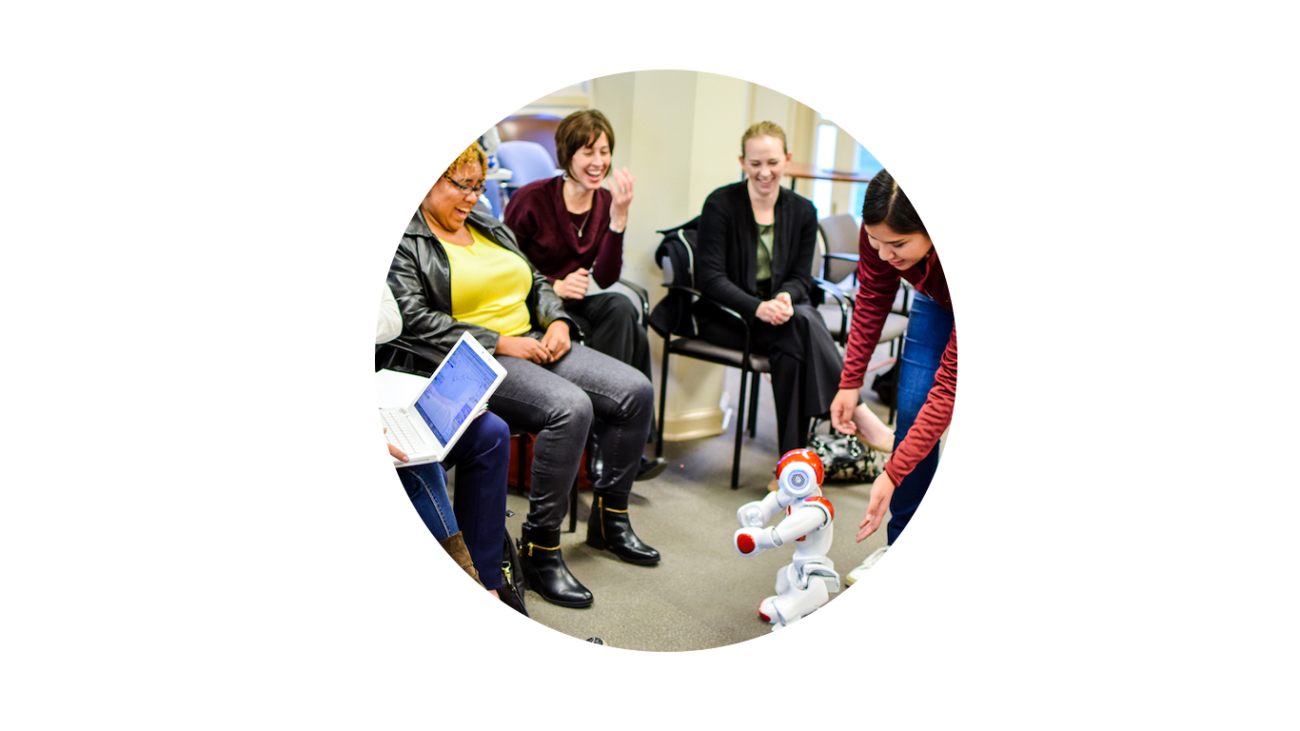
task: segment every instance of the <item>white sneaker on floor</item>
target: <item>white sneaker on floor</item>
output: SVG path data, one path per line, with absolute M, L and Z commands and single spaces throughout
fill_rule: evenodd
M 865 572 L 869 570 L 887 551 L 889 547 L 887 545 L 877 549 L 866 558 L 859 566 L 848 573 L 846 577 L 846 584 L 850 586 L 865 576 Z

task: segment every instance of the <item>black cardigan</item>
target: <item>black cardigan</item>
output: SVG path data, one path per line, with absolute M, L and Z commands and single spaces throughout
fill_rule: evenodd
M 697 245 L 696 285 L 705 295 L 751 319 L 762 301 L 758 296 L 756 279 L 758 232 L 745 181 L 715 189 L 707 198 L 699 222 Z M 781 291 L 787 292 L 794 304 L 809 303 L 812 290 L 811 268 L 816 244 L 817 220 L 816 209 L 809 200 L 785 188 L 780 188 L 776 205 L 771 271 L 772 296 Z

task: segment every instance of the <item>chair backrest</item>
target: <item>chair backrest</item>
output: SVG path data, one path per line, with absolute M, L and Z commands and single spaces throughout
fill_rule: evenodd
M 502 141 L 497 150 L 497 156 L 501 167 L 510 170 L 512 174 L 509 184 L 511 188 L 516 189 L 535 181 L 553 177 L 558 174 L 554 161 L 542 146 L 534 142 L 517 141 Z
M 694 288 L 695 244 L 698 217 L 680 226 L 659 231 L 664 237 L 656 250 L 654 258 L 665 274 L 664 284 Z M 680 290 L 673 290 L 668 292 L 651 313 L 649 324 L 661 337 L 670 333 L 685 337 L 694 337 L 698 332 L 692 310 L 695 298 L 688 293 Z
M 859 234 L 860 226 L 851 214 L 839 214 L 821 219 L 818 225 L 824 239 L 827 253 L 859 254 Z M 855 263 L 826 257 L 822 277 L 827 280 L 839 284 L 856 273 L 857 266 Z
M 553 115 L 516 115 L 505 119 L 496 126 L 501 141 L 528 141 L 537 143 L 546 149 L 552 160 L 552 167 L 558 167 L 555 140 L 555 133 L 562 119 Z
M 476 207 L 489 215 L 498 219 L 503 219 L 503 208 L 499 183 L 497 180 L 487 180 L 485 184 L 486 189 L 483 195 L 479 196 Z
M 811 275 L 815 277 L 819 277 L 824 279 L 826 263 L 824 255 L 826 251 L 826 246 L 824 237 L 821 229 L 819 225 L 816 235 L 814 253 L 812 260 Z

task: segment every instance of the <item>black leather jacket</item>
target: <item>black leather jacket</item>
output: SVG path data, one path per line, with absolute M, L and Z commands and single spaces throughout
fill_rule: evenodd
M 431 372 L 430 365 L 439 363 L 466 330 L 489 352 L 494 352 L 500 335 L 496 331 L 457 320 L 451 316 L 451 294 L 450 265 L 442 243 L 431 231 L 421 212 L 417 208 L 396 251 L 387 280 L 401 311 L 403 328 L 400 336 L 376 350 L 376 367 L 415 372 Z M 561 300 L 543 275 L 529 264 L 534 281 L 526 298 L 533 330 L 543 331 L 558 318 L 568 323 L 575 342 L 581 336 L 575 323 L 565 315 Z M 498 220 L 475 210 L 466 222 L 488 238 L 527 261 L 518 248 L 514 234 Z

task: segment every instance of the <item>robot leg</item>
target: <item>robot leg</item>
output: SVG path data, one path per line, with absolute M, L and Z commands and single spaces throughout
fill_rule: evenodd
M 776 612 L 777 621 L 773 623 L 773 630 L 789 625 L 805 617 L 823 605 L 830 599 L 825 584 L 820 581 L 811 581 L 807 589 L 800 589 L 796 586 L 792 586 L 789 592 L 775 598 L 773 605 Z

